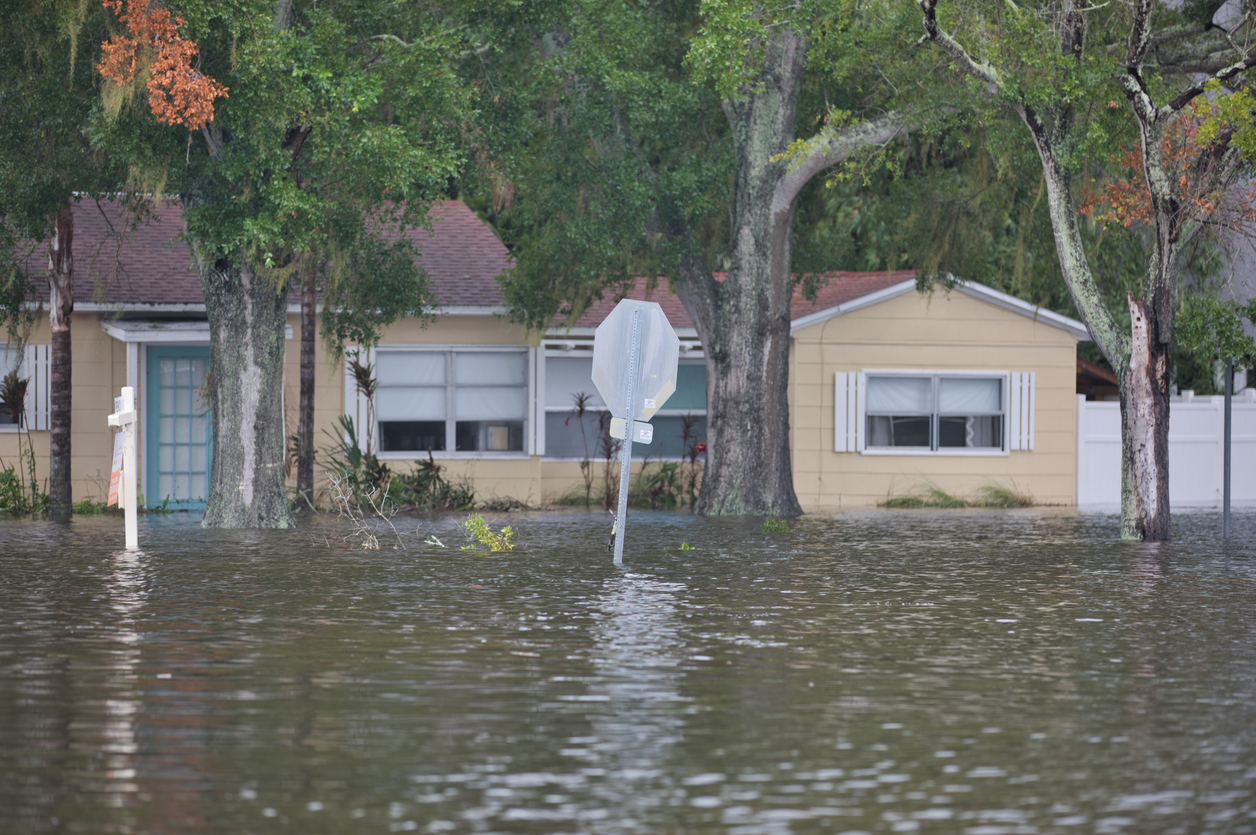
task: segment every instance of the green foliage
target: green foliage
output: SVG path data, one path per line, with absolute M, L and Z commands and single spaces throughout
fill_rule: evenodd
M 791 530 L 786 520 L 768 519 L 763 522 L 761 528 L 764 533 L 787 533 Z
M 48 494 L 38 490 L 35 474 L 35 463 L 33 451 L 28 448 L 21 451 L 19 465 L 6 465 L 0 460 L 0 515 L 15 517 L 31 515 L 40 516 L 47 512 Z
M 687 542 L 682 542 L 678 550 L 684 551 L 688 551 L 701 550 L 696 547 L 689 545 Z
M 476 498 L 471 484 L 464 479 L 456 482 L 447 481 L 441 474 L 442 467 L 436 464 L 429 451 L 429 460 L 415 462 L 415 469 L 409 473 L 398 473 L 392 476 L 388 492 L 390 497 L 401 509 L 415 511 L 463 510 L 474 506 Z
M 483 546 L 492 552 L 511 551 L 514 547 L 512 542 L 513 532 L 510 526 L 501 527 L 500 532 L 494 532 L 480 514 L 472 514 L 463 522 L 463 527 L 469 537 L 476 543 Z M 467 546 L 464 550 L 476 550 L 476 545 Z
M 1225 300 L 1212 292 L 1186 293 L 1177 322 L 1177 337 L 1182 346 L 1211 360 L 1233 359 L 1241 366 L 1256 366 L 1256 342 L 1243 328 L 1244 318 L 1250 324 L 1256 324 L 1256 299 L 1241 303 Z
M 382 489 L 388 485 L 392 475 L 390 469 L 372 453 L 363 450 L 359 445 L 353 418 L 341 414 L 338 418 L 339 432 L 335 433 L 324 430 L 329 442 L 321 451 L 324 457 L 324 467 L 355 491 Z

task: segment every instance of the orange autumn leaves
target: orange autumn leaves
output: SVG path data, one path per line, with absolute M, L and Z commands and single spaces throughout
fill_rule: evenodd
M 1207 100 L 1196 99 L 1184 108 L 1160 139 L 1159 148 L 1172 193 L 1181 207 L 1201 218 L 1213 217 L 1214 221 L 1248 223 L 1256 222 L 1256 212 L 1253 208 L 1256 183 L 1251 183 L 1242 195 L 1234 188 L 1216 190 L 1217 184 L 1209 182 L 1208 159 L 1218 131 L 1214 123 L 1219 116 Z M 1089 187 L 1082 192 L 1079 209 L 1082 214 L 1105 223 L 1119 223 L 1126 227 L 1136 223 L 1150 223 L 1153 219 L 1153 206 L 1143 167 L 1141 151 L 1135 148 L 1113 156 L 1110 161 L 1113 170 L 1125 170 L 1129 176 L 1125 178 L 1114 176 L 1100 187 Z
M 220 97 L 227 97 L 227 88 L 197 70 L 193 63 L 199 51 L 197 44 L 180 36 L 177 29 L 185 23 L 181 17 L 172 17 L 170 11 L 147 0 L 103 0 L 103 5 L 116 13 L 125 31 L 102 44 L 103 55 L 97 69 L 108 82 L 120 86 L 129 85 L 140 75 L 147 73 L 147 87 L 150 110 L 158 121 L 170 125 L 184 125 L 190 130 L 201 129 L 214 119 L 213 102 Z

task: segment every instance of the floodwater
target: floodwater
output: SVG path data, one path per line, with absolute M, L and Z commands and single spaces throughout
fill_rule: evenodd
M 1116 543 L 1117 519 L 1065 510 L 847 513 L 797 520 L 791 533 L 764 534 L 752 520 L 704 520 L 681 514 L 631 514 L 624 569 L 612 567 L 605 513 L 503 513 L 522 548 L 508 555 L 462 552 L 455 517 L 407 521 L 409 551 L 345 551 L 330 519 L 294 532 L 206 532 L 185 514 L 142 520 L 140 554 L 123 553 L 120 518 L 80 520 L 68 527 L 16 522 L 0 526 L 0 833 L 885 833 L 1252 833 L 1256 816 L 1256 512 L 1239 514 L 1231 543 L 1220 543 L 1218 514 L 1178 515 L 1172 544 Z M 430 532 L 452 547 L 421 545 Z

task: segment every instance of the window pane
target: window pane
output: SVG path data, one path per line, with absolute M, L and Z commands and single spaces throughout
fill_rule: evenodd
M 940 417 L 939 422 L 939 446 L 947 448 L 971 448 L 1002 449 L 1002 416 L 975 416 L 973 417 Z
M 914 412 L 930 412 L 932 408 L 931 378 L 905 377 L 871 377 L 867 378 L 867 411 L 874 412 L 909 413 Z
M 447 389 L 440 387 L 400 387 L 396 388 L 381 388 L 376 395 L 377 416 L 380 421 L 433 420 L 443 421 L 446 416 Z
M 682 362 L 678 367 L 677 382 L 677 390 L 661 407 L 667 409 L 684 409 L 703 410 L 707 409 L 706 396 L 706 364 L 687 364 Z
M 460 386 L 455 389 L 455 418 L 461 420 L 522 419 L 527 415 L 527 389 L 522 387 L 490 386 Z
M 526 352 L 477 352 L 473 353 L 454 353 L 454 380 L 456 385 L 503 385 L 507 386 L 526 385 Z
M 456 424 L 456 451 L 523 451 L 523 421 L 501 422 L 479 421 L 461 421 Z
M 868 415 L 867 423 L 866 447 L 931 447 L 930 430 L 931 418 L 927 416 L 892 416 Z
M 684 458 L 692 444 L 705 441 L 705 416 L 692 416 L 688 432 L 688 440 L 684 440 L 685 430 L 683 416 L 657 416 L 650 422 L 654 427 L 652 443 L 648 444 L 633 443 L 633 456 L 639 458 L 648 454 L 651 458 Z
M 588 408 L 605 408 L 605 404 L 591 380 L 592 362 L 590 358 L 573 357 L 547 358 L 545 369 L 545 406 L 550 407 L 571 408 L 574 404 L 572 395 L 582 392 L 589 394 Z
M 380 388 L 392 386 L 415 385 L 443 385 L 446 381 L 446 364 L 447 356 L 446 352 L 420 351 L 381 351 L 376 353 L 375 372 Z
M 940 412 L 948 413 L 971 414 L 985 412 L 1002 412 L 1002 380 L 998 378 L 949 378 L 943 377 L 940 381 Z
M 605 454 L 601 440 L 607 433 L 609 425 L 609 417 L 599 423 L 599 419 L 605 412 L 586 412 L 583 421 L 583 436 L 580 423 L 576 417 L 566 412 L 550 412 L 546 416 L 545 457 L 572 458 L 580 460 L 604 458 Z
M 445 421 L 380 421 L 381 451 L 442 451 L 446 450 L 445 437 Z

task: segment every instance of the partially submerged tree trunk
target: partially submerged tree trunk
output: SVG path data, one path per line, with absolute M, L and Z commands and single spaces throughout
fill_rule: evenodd
M 1122 449 L 1121 532 L 1123 539 L 1168 540 L 1170 533 L 1168 452 L 1169 410 L 1169 348 L 1172 340 L 1161 338 L 1154 307 L 1129 295 L 1132 340 L 1129 361 L 1118 374 L 1122 423 Z
M 298 506 L 303 509 L 313 509 L 314 482 L 314 436 L 316 321 L 316 270 L 313 257 L 302 278 L 301 313 L 300 383 L 297 441 L 297 467 L 296 490 Z
M 52 338 L 51 346 L 49 503 L 49 518 L 60 521 L 69 520 L 72 510 L 71 453 L 72 361 L 71 316 L 73 309 L 73 240 L 74 226 L 72 206 L 67 204 L 59 209 L 54 222 L 53 236 L 50 243 L 48 276 L 50 293 L 49 308 Z
M 679 292 L 694 320 L 707 357 L 708 373 L 707 465 L 695 511 L 701 514 L 795 516 L 802 512 L 793 487 L 787 392 L 789 372 L 792 226 L 795 198 L 778 205 L 777 190 L 789 164 L 780 158 L 794 136 L 797 101 L 805 54 L 803 39 L 787 31 L 768 46 L 761 89 L 724 106 L 733 134 L 736 159 L 730 269 L 727 280 L 717 284 L 708 275 L 679 283 Z
M 695 511 L 707 515 L 797 516 L 802 512 L 793 487 L 788 399 L 789 357 L 791 339 L 792 257 L 792 225 L 798 196 L 806 182 L 860 149 L 886 143 L 909 129 L 912 121 L 897 112 L 839 129 L 828 127 L 793 149 L 797 105 L 807 50 L 806 39 L 784 25 L 766 46 L 762 68 L 752 88 L 739 99 L 723 103 L 732 132 L 736 165 L 731 230 L 731 261 L 727 281 L 715 282 L 708 267 L 694 254 L 692 241 L 679 265 L 676 290 L 694 322 L 708 360 L 707 461 Z
M 202 523 L 204 527 L 241 528 L 286 528 L 294 525 L 284 482 L 284 428 L 282 394 L 287 292 L 256 273 L 239 254 L 201 262 L 199 266 L 210 329 L 210 378 L 213 430 L 213 456 L 208 503 Z

